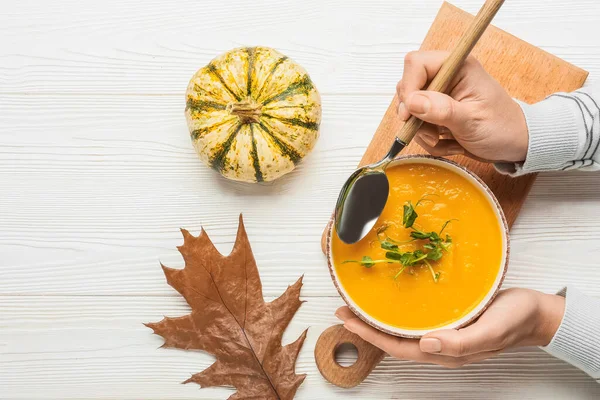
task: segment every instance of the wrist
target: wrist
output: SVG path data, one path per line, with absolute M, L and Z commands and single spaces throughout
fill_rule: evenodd
M 529 135 L 526 117 L 520 104 L 515 100 L 513 100 L 514 108 L 514 127 L 513 125 L 514 132 L 514 159 L 508 161 L 513 162 L 524 162 L 527 156 L 529 145 Z
M 552 340 L 562 322 L 565 310 L 565 300 L 562 296 L 539 293 L 537 308 L 538 309 L 536 321 L 536 327 L 534 336 L 535 345 L 540 346 L 547 346 Z

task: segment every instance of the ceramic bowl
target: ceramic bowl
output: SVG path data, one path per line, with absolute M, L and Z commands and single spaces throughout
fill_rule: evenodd
M 334 222 L 333 217 L 328 226 L 326 234 L 326 253 L 330 274 L 336 288 L 343 299 L 349 307 L 360 319 L 379 330 L 392 335 L 407 338 L 419 338 L 433 330 L 446 329 L 457 329 L 467 326 L 483 313 L 496 296 L 501 286 L 507 271 L 510 247 L 509 242 L 509 230 L 504 213 L 498 201 L 492 192 L 482 180 L 470 171 L 455 162 L 441 158 L 417 155 L 400 157 L 390 164 L 389 168 L 404 164 L 428 164 L 451 170 L 466 179 L 479 189 L 492 207 L 501 228 L 503 256 L 493 285 L 486 295 L 472 311 L 460 319 L 444 326 L 429 330 L 412 330 L 395 327 L 377 320 L 366 313 L 351 299 L 340 282 L 333 264 L 332 250 L 331 242 Z

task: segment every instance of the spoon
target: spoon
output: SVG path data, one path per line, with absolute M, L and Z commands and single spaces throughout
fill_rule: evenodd
M 381 214 L 386 204 L 389 192 L 389 182 L 385 173 L 385 169 L 398 153 L 408 145 L 424 122 L 412 115 L 403 126 L 397 135 L 389 151 L 381 161 L 359 168 L 347 180 L 340 191 L 335 210 L 335 229 L 339 238 L 347 244 L 353 244 L 362 239 L 372 228 Z M 445 92 L 457 72 L 504 2 L 504 0 L 487 0 L 481 8 L 472 23 L 459 41 L 427 88 L 428 91 Z

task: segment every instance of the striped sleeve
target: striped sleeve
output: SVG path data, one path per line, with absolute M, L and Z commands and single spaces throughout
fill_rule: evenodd
M 502 163 L 496 164 L 497 169 L 501 172 L 516 176 L 535 172 L 578 169 L 589 170 L 600 170 L 600 86 L 582 88 L 577 91 L 569 93 L 555 93 L 539 103 L 531 105 L 519 102 L 527 123 L 529 138 L 528 152 L 526 159 L 523 163 Z
M 565 314 L 561 323 L 551 342 L 546 347 L 542 347 L 546 352 L 575 366 L 588 374 L 600 383 L 600 300 L 587 296 L 573 287 L 569 287 L 562 290 L 559 295 L 566 296 Z

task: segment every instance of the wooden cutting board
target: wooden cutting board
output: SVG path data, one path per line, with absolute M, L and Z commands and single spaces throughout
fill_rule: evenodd
M 511 96 L 527 103 L 535 103 L 555 92 L 563 91 L 568 92 L 580 88 L 587 77 L 587 72 L 514 36 L 490 25 L 475 47 L 472 53 L 482 64 L 487 72 L 495 78 L 508 92 Z M 323 376 L 330 382 L 343 387 L 352 387 L 360 383 L 381 360 L 383 353 L 354 335 L 347 332 L 353 337 L 340 340 L 338 335 L 322 335 L 319 339 L 315 353 L 316 361 Z M 493 165 L 483 163 L 461 156 L 449 157 L 463 165 L 483 179 L 495 194 L 504 210 L 509 226 L 514 223 L 537 175 L 533 174 L 518 178 L 510 178 L 495 171 Z M 474 17 L 449 3 L 444 2 L 421 46 L 420 50 L 451 50 L 467 28 Z M 361 166 L 378 161 L 386 154 L 402 124 L 397 117 L 398 98 L 394 97 L 370 143 L 359 165 Z M 336 348 L 343 342 L 351 342 L 357 347 L 371 350 L 359 352 L 358 368 L 337 368 L 332 358 Z M 426 153 L 414 142 L 400 154 L 422 154 Z M 323 252 L 326 244 L 323 239 Z

